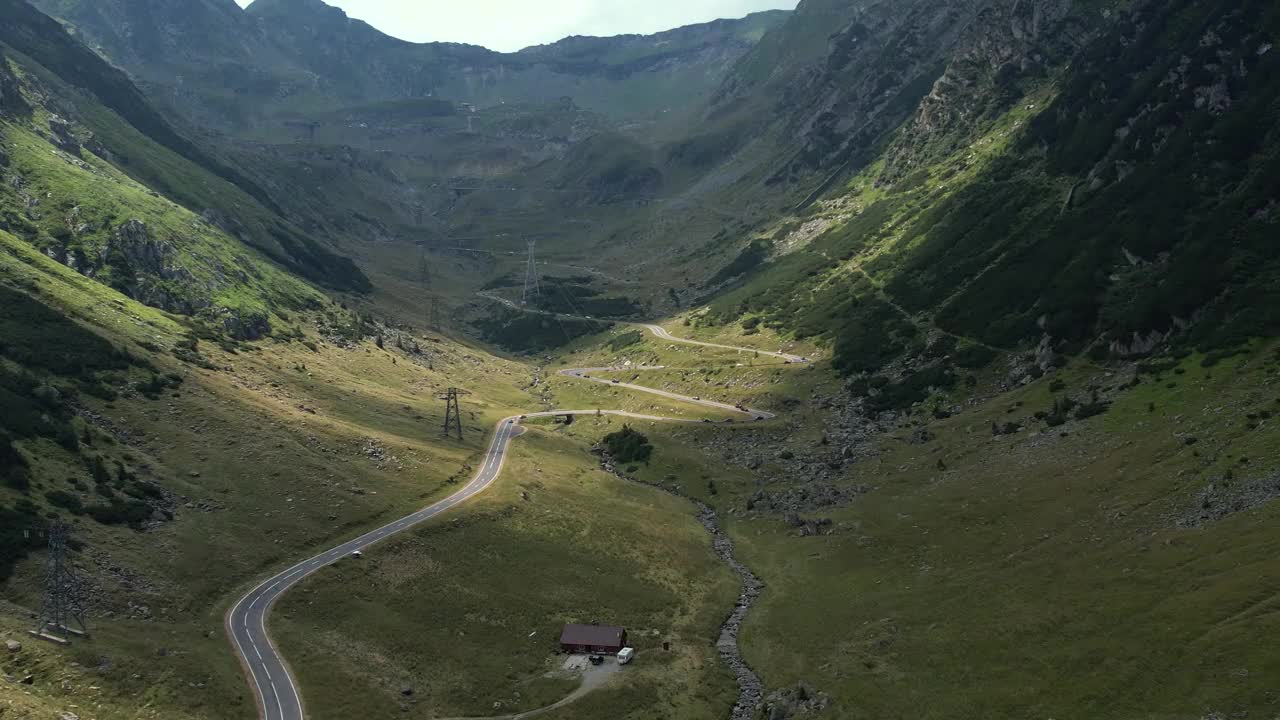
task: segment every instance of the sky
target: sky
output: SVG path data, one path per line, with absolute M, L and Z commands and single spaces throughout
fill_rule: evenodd
M 571 35 L 607 36 L 632 33 L 647 34 L 719 18 L 737 18 L 752 12 L 769 9 L 794 9 L 798 0 L 326 0 L 329 4 L 343 8 L 349 16 L 363 20 L 389 35 L 416 42 L 441 41 L 470 43 L 505 52 L 513 51 L 532 45 L 549 43 Z M 236 0 L 244 7 L 252 0 Z

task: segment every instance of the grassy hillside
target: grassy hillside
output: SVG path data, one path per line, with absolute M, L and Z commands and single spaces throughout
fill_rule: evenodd
M 72 522 L 80 549 L 73 558 L 93 587 L 92 640 L 77 645 L 72 656 L 19 666 L 34 676 L 30 692 L 52 709 L 94 701 L 98 718 L 135 717 L 137 696 L 144 692 L 157 717 L 241 717 L 247 705 L 241 673 L 217 627 L 236 587 L 320 544 L 337 541 L 445 494 L 478 455 L 492 423 L 521 405 L 526 380 L 514 367 L 438 338 L 413 337 L 383 326 L 384 351 L 371 335 L 349 339 L 337 334 L 355 319 L 336 305 L 292 315 L 298 335 L 228 347 L 199 342 L 199 362 L 193 364 L 185 322 L 127 299 L 4 234 L 0 279 L 12 294 L 5 311 L 75 319 L 38 325 L 45 335 L 6 334 L 2 347 L 6 393 L 31 388 L 28 403 L 61 402 L 39 416 L 44 424 L 25 429 L 17 412 L 5 420 L 6 447 L 16 448 L 23 483 L 7 482 L 0 495 L 6 516 L 34 524 L 51 512 Z M 39 542 L 14 549 L 6 532 L 5 565 L 18 560 L 5 587 L 7 629 L 23 627 L 27 608 L 38 608 L 42 555 L 19 559 Z M 444 442 L 438 437 L 442 413 L 432 396 L 448 383 L 477 389 L 467 406 L 468 443 Z M 108 661 L 80 662 L 93 681 L 59 690 L 69 659 L 102 656 Z M 33 353 L 53 346 L 69 365 L 67 370 Z M 77 341 L 85 360 L 68 353 Z M 13 386 L 11 376 L 34 381 Z
M 576 683 L 559 676 L 558 635 L 565 621 L 623 624 L 644 659 L 605 689 L 555 715 L 559 717 L 595 717 L 604 707 L 630 707 L 619 716 L 648 717 L 656 711 L 685 719 L 723 715 L 733 703 L 732 682 L 713 652 L 721 616 L 735 596 L 735 583 L 710 552 L 708 535 L 694 520 L 692 506 L 650 489 L 628 485 L 592 467 L 595 459 L 558 429 L 537 427 L 516 442 L 505 480 L 461 516 L 442 519 L 393 543 L 367 560 L 343 562 L 310 580 L 280 605 L 279 635 L 318 717 L 344 718 L 360 712 L 405 713 L 407 717 L 482 716 L 540 708 L 561 699 Z
M 649 463 L 628 469 L 643 481 L 673 486 L 720 509 L 747 562 L 767 583 L 763 603 L 749 617 L 743 638 L 748 659 L 772 690 L 799 687 L 826 696 L 828 717 L 1069 716 L 1202 718 L 1205 714 L 1264 713 L 1273 706 L 1267 683 L 1274 658 L 1253 639 L 1271 621 L 1276 578 L 1274 522 L 1277 346 L 1270 341 L 1208 368 L 1203 355 L 1107 369 L 1078 362 L 1010 391 L 1000 368 L 977 372 L 972 386 L 960 384 L 944 398 L 945 414 L 914 412 L 869 421 L 828 367 L 737 367 L 701 357 L 698 369 L 642 373 L 636 382 L 780 411 L 778 422 L 739 426 L 645 426 L 655 449 Z M 678 367 L 682 361 L 645 341 L 618 351 L 604 343 L 581 348 L 592 361 L 659 359 Z M 604 430 L 575 424 L 565 431 L 598 441 Z M 1053 410 L 1070 405 L 1078 409 L 1058 419 Z
M 79 126 L 82 137 L 92 137 L 88 150 L 109 153 L 114 164 L 155 191 L 161 192 L 193 211 L 217 217 L 227 229 L 297 274 L 340 290 L 368 291 L 368 280 L 348 259 L 338 256 L 280 216 L 280 209 L 264 190 L 245 175 L 177 131 L 151 104 L 126 76 L 66 34 L 57 23 L 21 0 L 5 0 L 4 9 L 9 20 L 0 31 L 0 41 L 13 52 L 32 102 L 8 114 L 23 122 L 27 110 L 39 106 Z

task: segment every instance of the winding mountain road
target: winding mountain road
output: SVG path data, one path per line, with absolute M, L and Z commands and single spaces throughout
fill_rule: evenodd
M 264 720 L 305 720 L 305 709 L 296 680 L 268 633 L 266 622 L 273 605 L 287 592 L 308 576 L 359 551 L 444 513 L 482 492 L 498 478 L 505 461 L 510 442 L 525 432 L 520 423 L 522 419 L 571 415 L 606 415 L 665 422 L 695 422 L 699 421 L 611 410 L 543 410 L 499 421 L 483 463 L 473 479 L 456 493 L 421 510 L 305 560 L 263 581 L 235 603 L 225 616 L 226 629 L 256 697 L 260 717 Z M 590 376 L 591 372 L 631 370 L 659 370 L 661 366 L 585 368 L 561 370 L 563 376 L 600 383 L 739 414 L 761 420 L 776 417 L 771 413 L 722 403 Z M 661 339 L 679 343 L 743 351 L 781 358 L 793 363 L 807 363 L 807 358 L 779 352 L 775 353 L 677 338 L 658 325 L 639 323 L 625 323 L 646 329 Z

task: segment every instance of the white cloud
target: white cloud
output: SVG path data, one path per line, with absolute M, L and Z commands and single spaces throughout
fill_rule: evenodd
M 350 16 L 367 22 L 390 35 L 417 42 L 436 41 L 465 42 L 503 51 L 512 51 L 531 45 L 553 42 L 569 35 L 595 35 L 606 36 L 629 33 L 647 34 L 712 19 L 740 17 L 754 11 L 795 7 L 796 0 L 325 0 L 330 4 L 343 8 Z M 248 5 L 251 0 L 236 0 L 242 5 Z

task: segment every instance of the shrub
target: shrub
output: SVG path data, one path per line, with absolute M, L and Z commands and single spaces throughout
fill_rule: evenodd
M 37 533 L 24 533 L 40 523 L 36 507 L 28 501 L 20 501 L 14 509 L 0 507 L 0 582 L 7 580 L 11 576 L 14 565 L 25 557 L 30 550 L 36 548 L 41 542 Z
M 1076 411 L 1076 419 L 1083 420 L 1105 413 L 1110 409 L 1110 403 L 1101 400 L 1095 390 L 1089 402 L 1081 405 Z
M 1063 397 L 1055 401 L 1053 406 L 1049 412 L 1045 413 L 1043 419 L 1049 427 L 1058 427 L 1066 423 L 1069 418 L 1071 412 L 1077 407 L 1077 403 L 1069 397 Z
M 647 462 L 652 455 L 653 447 L 646 436 L 625 424 L 622 430 L 608 435 L 604 439 L 605 445 L 611 457 L 618 462 L 623 463 Z
M 140 529 L 142 522 L 151 516 L 152 510 L 148 504 L 139 500 L 122 500 L 114 497 L 108 504 L 97 504 L 87 507 L 87 513 L 96 521 L 105 525 L 127 524 L 136 529 Z
M 89 464 L 89 469 L 95 483 L 99 485 L 106 485 L 110 483 L 112 478 L 104 461 L 101 456 L 96 456 Z
M 921 370 L 903 378 L 901 382 L 894 384 L 877 383 L 884 378 L 873 378 L 871 387 L 878 387 L 880 392 L 868 401 L 869 408 L 876 411 L 897 410 L 905 409 L 928 398 L 931 390 L 935 388 L 946 389 L 954 385 L 956 377 L 950 368 L 940 366 Z
M 69 452 L 75 453 L 79 451 L 80 443 L 80 439 L 74 427 L 69 424 L 65 424 L 58 427 L 56 438 L 57 443 Z
M 77 515 L 83 514 L 84 510 L 83 504 L 79 497 L 65 491 L 59 490 L 53 490 L 45 493 L 45 497 L 53 506 L 65 509 Z
M 642 342 L 645 336 L 641 331 L 633 330 L 621 334 L 609 340 L 608 344 L 611 349 L 616 352 L 622 349 Z
M 26 459 L 12 443 L 12 439 L 0 430 L 0 482 L 9 487 L 19 490 L 26 490 L 30 485 L 28 466 Z
M 985 346 L 974 344 L 969 344 L 954 351 L 953 358 L 956 365 L 965 369 L 977 369 L 985 367 L 991 363 L 997 356 L 997 352 Z

